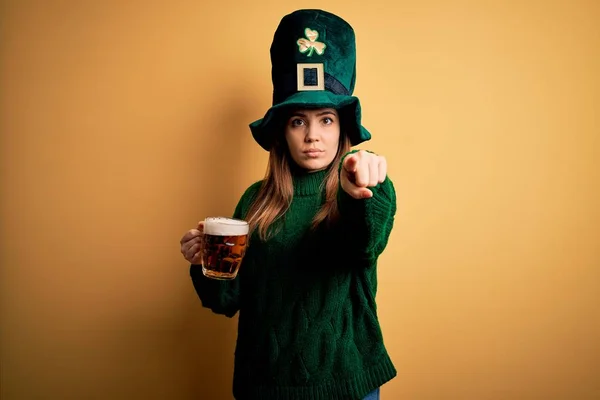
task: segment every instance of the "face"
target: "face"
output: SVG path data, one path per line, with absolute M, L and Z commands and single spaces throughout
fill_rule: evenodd
M 340 126 L 338 114 L 336 110 L 329 108 L 317 109 L 298 110 L 294 112 L 287 122 L 285 129 L 285 138 L 292 158 L 298 166 L 310 172 L 316 172 L 327 168 L 334 160 L 337 154 L 340 137 Z

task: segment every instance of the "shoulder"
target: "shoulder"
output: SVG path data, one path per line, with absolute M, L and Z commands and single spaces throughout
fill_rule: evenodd
M 238 218 L 245 218 L 252 204 L 255 200 L 259 191 L 260 187 L 262 186 L 263 180 L 261 180 L 254 183 L 247 188 L 242 195 L 235 209 L 234 216 Z
M 260 180 L 255 182 L 246 189 L 243 194 L 241 200 L 244 201 L 253 201 L 257 194 L 264 181 L 265 180 Z

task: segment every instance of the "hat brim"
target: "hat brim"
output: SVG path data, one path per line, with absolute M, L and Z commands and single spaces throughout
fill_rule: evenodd
M 250 124 L 250 128 L 253 136 L 257 143 L 265 150 L 270 151 L 273 141 L 272 139 L 279 129 L 282 129 L 288 118 L 291 111 L 300 108 L 308 109 L 315 108 L 332 108 L 337 110 L 344 118 L 343 125 L 352 145 L 354 146 L 370 139 L 371 135 L 361 124 L 361 111 L 360 102 L 358 98 L 354 96 L 344 95 L 338 95 L 325 90 L 319 91 L 304 91 L 298 92 L 288 98 L 284 101 L 271 107 L 267 112 L 264 117 Z

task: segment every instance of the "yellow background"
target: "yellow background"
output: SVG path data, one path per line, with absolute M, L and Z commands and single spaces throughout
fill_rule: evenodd
M 341 14 L 357 30 L 358 74 L 356 92 L 363 104 L 364 124 L 375 138 L 363 147 L 386 155 L 399 198 L 396 225 L 380 264 L 379 310 L 386 343 L 400 375 L 383 388 L 383 400 L 472 400 L 554 399 L 579 400 L 600 398 L 600 23 L 600 1 L 306 1 L 32 1 L 1 2 L 1 277 L 1 399 L 6 400 L 53 399 L 231 399 L 231 381 L 236 322 L 202 309 L 188 277 L 188 266 L 179 253 L 179 237 L 207 215 L 230 214 L 245 187 L 263 176 L 268 155 L 253 142 L 247 125 L 264 114 L 271 100 L 269 46 L 280 17 L 296 8 L 317 7 Z

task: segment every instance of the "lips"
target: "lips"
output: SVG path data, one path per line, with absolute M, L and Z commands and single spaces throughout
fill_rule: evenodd
M 307 154 L 316 154 L 324 152 L 322 151 L 324 150 L 314 149 L 308 149 L 310 150 L 305 150 L 304 153 Z
M 315 149 L 310 149 L 303 152 L 306 157 L 311 158 L 320 158 L 324 153 L 324 151 L 323 150 Z

